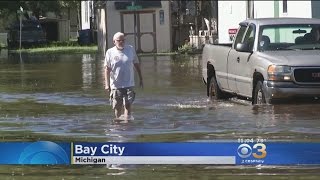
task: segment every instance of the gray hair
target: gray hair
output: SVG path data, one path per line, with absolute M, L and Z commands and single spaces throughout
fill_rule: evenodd
M 118 39 L 120 37 L 124 37 L 124 33 L 120 32 L 118 32 L 114 34 L 113 39 L 114 40 Z

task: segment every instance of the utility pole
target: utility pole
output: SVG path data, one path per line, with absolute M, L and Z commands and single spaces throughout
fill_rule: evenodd
M 22 19 L 23 9 L 20 5 L 20 9 L 18 11 L 20 22 L 20 34 L 19 32 L 20 37 L 19 44 L 19 48 L 21 51 L 21 46 L 22 32 Z
M 134 11 L 134 40 L 135 50 L 137 50 L 136 39 L 136 28 L 137 24 L 136 19 L 136 13 L 135 2 L 137 0 L 134 0 L 133 2 L 132 0 L 132 5 L 134 8 L 133 7 Z

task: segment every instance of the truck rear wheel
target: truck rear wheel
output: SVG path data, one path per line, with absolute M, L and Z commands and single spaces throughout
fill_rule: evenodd
M 225 98 L 225 94 L 223 93 L 219 87 L 217 82 L 215 76 L 211 77 L 211 79 L 208 88 L 209 86 L 209 96 L 210 100 L 224 99 Z
M 253 100 L 253 104 L 266 104 L 266 102 L 265 93 L 263 89 L 263 85 L 261 81 L 258 81 L 255 87 Z

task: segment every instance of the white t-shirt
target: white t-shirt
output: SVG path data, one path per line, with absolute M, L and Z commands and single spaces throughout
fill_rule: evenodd
M 134 63 L 139 63 L 136 53 L 134 49 L 131 45 L 125 45 L 123 50 L 118 50 L 115 46 L 107 50 L 104 61 L 104 68 L 108 67 L 111 69 L 110 78 L 110 88 L 113 89 L 132 87 L 135 85 L 134 78 Z

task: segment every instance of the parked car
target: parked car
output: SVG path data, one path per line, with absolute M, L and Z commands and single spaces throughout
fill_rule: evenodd
M 271 103 L 275 100 L 300 97 L 305 98 L 312 97 L 316 98 L 320 97 L 320 56 L 319 52 L 320 46 L 320 41 L 312 38 L 315 37 L 314 32 L 320 28 L 320 19 L 304 18 L 266 18 L 264 19 L 251 19 L 241 22 L 233 44 L 227 45 L 219 45 L 206 44 L 203 50 L 202 61 L 202 73 L 204 82 L 207 84 L 207 95 L 213 99 L 218 99 L 234 95 L 245 97 L 251 99 L 253 104 L 262 104 Z
M 45 33 L 41 25 L 38 21 L 32 20 L 23 20 L 22 23 L 21 38 L 21 42 L 22 46 L 31 46 L 35 45 L 44 44 L 47 42 Z M 8 34 L 7 38 L 8 48 L 14 48 L 19 47 L 20 37 L 20 23 L 19 21 L 14 23 L 6 30 L 8 30 Z

